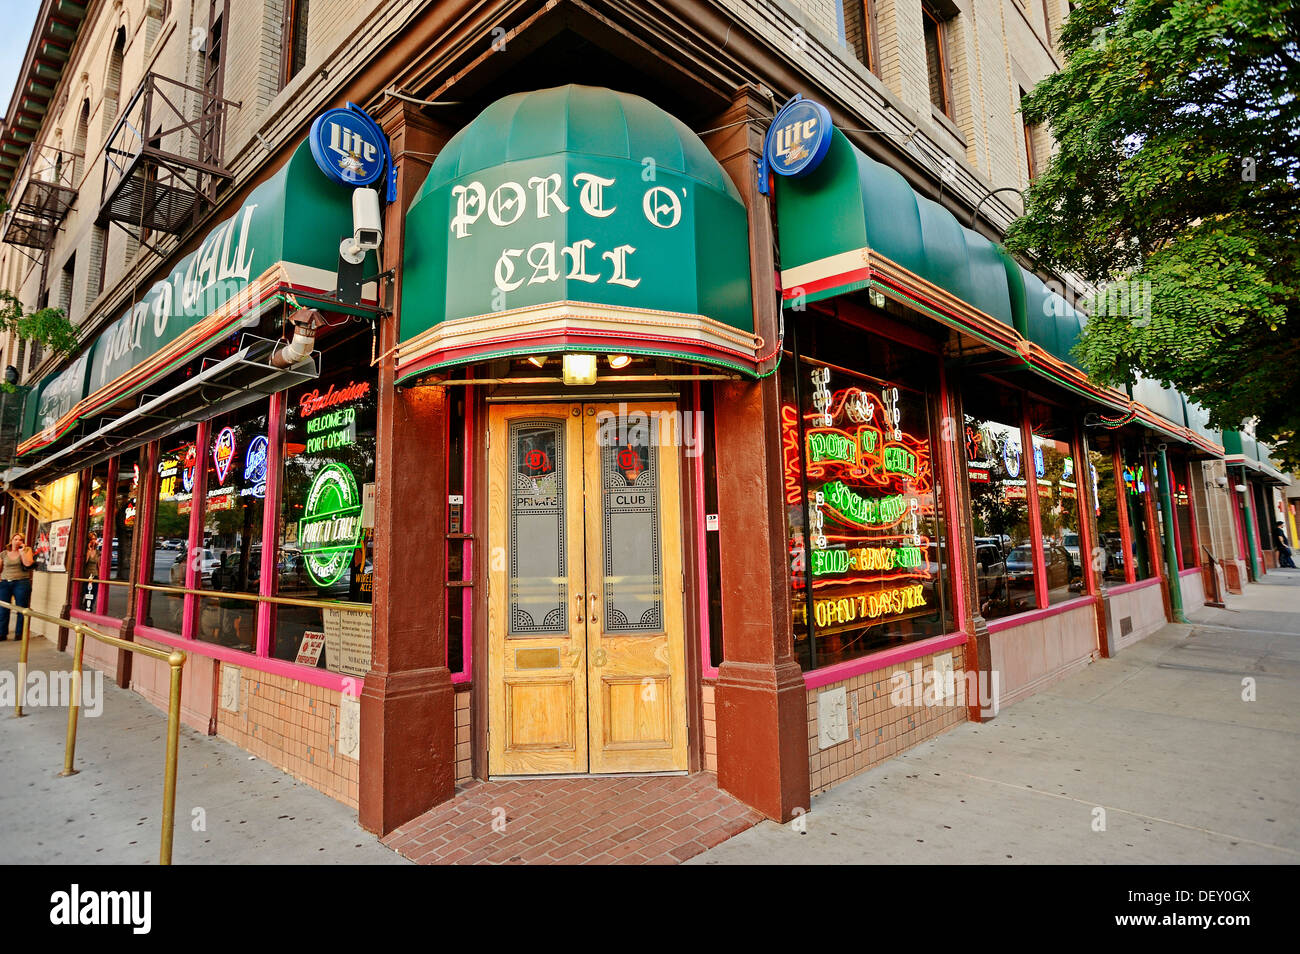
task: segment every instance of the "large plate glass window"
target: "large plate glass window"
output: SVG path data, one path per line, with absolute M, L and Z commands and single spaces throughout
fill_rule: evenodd
M 1150 466 L 1150 460 L 1136 437 L 1130 437 L 1122 444 L 1124 493 L 1130 531 L 1129 556 L 1132 560 L 1136 580 L 1145 580 L 1158 575 L 1158 568 L 1153 559 L 1149 534 L 1150 526 L 1147 507 L 1147 497 L 1156 493 L 1155 479 Z
M 370 338 L 368 329 L 331 331 L 322 358 L 325 375 L 287 391 L 275 592 L 281 597 L 323 603 L 372 603 L 373 591 L 373 495 L 375 475 L 377 381 L 369 362 Z M 361 677 L 371 668 L 371 619 L 369 611 L 317 605 L 282 604 L 274 606 L 271 654 L 276 658 Z M 445 546 L 444 541 L 410 539 L 404 548 L 410 559 L 419 560 L 422 548 Z M 407 597 L 432 601 L 441 597 L 441 580 L 429 580 L 429 592 Z M 425 448 L 407 447 L 404 453 L 424 453 Z
M 172 587 L 180 590 L 186 587 L 188 533 L 194 498 L 194 485 L 198 451 L 193 428 L 181 434 L 164 439 L 159 446 L 151 553 L 146 554 L 147 579 L 150 585 Z M 184 594 L 145 590 L 143 623 L 178 635 L 183 633 Z
M 1032 407 L 1031 419 L 1034 469 L 1037 489 L 1044 571 L 1046 576 L 1049 605 L 1055 605 L 1082 593 L 1084 589 L 1084 561 L 1089 557 L 1081 542 L 1078 500 L 1079 475 L 1073 451 L 1073 424 L 1069 414 L 1051 405 L 1037 404 Z
M 110 617 L 123 620 L 128 614 L 130 587 L 125 584 L 130 581 L 133 540 L 138 517 L 138 502 L 141 472 L 140 455 L 135 453 L 121 455 L 117 460 L 117 470 L 111 510 L 112 516 L 111 540 L 108 547 L 107 579 L 115 580 L 118 585 L 108 585 L 103 612 Z
M 1091 497 L 1097 524 L 1098 541 L 1093 545 L 1100 548 L 1101 553 L 1093 553 L 1097 563 L 1101 568 L 1101 578 L 1108 583 L 1121 584 L 1126 582 L 1126 567 L 1130 561 L 1126 559 L 1123 538 L 1114 464 L 1114 443 L 1110 435 L 1099 431 L 1088 434 L 1090 468 L 1088 477 L 1092 482 Z
M 1036 587 L 1037 565 L 1030 525 L 1026 466 L 1034 466 L 1033 454 L 1026 455 L 1022 434 L 1022 410 L 1018 396 L 1001 385 L 980 379 L 965 388 L 963 395 L 964 419 L 963 435 L 971 500 L 975 547 L 977 592 L 981 613 L 988 620 L 1039 608 Z
M 259 593 L 262 556 L 262 532 L 267 480 L 268 404 L 263 400 L 209 421 L 206 492 L 202 548 L 190 557 L 196 561 L 201 581 L 199 589 L 254 597 Z M 196 638 L 249 652 L 255 651 L 257 636 L 257 601 L 230 595 L 201 599 Z
M 931 397 L 924 388 L 937 377 L 934 362 L 925 355 L 848 328 L 824 329 L 800 321 L 788 337 L 793 350 L 782 369 L 781 437 L 796 651 L 803 668 L 818 668 L 943 633 L 952 626 L 948 585 L 949 565 L 934 458 Z M 848 355 L 861 359 L 861 371 L 841 365 Z

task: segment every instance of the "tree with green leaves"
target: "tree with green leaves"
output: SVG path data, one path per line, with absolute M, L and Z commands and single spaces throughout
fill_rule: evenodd
M 63 309 L 51 307 L 42 308 L 30 313 L 26 311 L 20 299 L 8 290 L 0 289 L 0 331 L 34 342 L 55 353 L 63 354 L 71 352 L 78 344 L 76 328 L 67 318 Z M 12 392 L 16 387 L 0 380 L 0 387 Z
M 1054 269 L 1075 271 L 1102 290 L 1084 305 L 1091 315 L 1075 354 L 1093 379 L 1118 386 L 1140 374 L 1175 387 L 1207 409 L 1215 426 L 1234 428 L 1247 418 L 1258 418 L 1257 433 L 1287 464 L 1300 467 L 1300 354 L 1300 241 L 1300 0 L 1083 0 L 1075 5 L 1059 36 L 1065 67 L 1038 84 L 1022 105 L 1027 123 L 1046 123 L 1060 148 L 1026 193 L 1026 213 L 1008 233 L 1007 247 Z

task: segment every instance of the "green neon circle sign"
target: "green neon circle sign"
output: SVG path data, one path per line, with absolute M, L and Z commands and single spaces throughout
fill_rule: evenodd
M 361 498 L 351 470 L 341 463 L 329 463 L 320 470 L 314 478 L 307 496 L 303 516 L 299 523 L 299 543 L 309 575 L 319 586 L 329 586 L 338 581 L 348 567 L 361 537 Z

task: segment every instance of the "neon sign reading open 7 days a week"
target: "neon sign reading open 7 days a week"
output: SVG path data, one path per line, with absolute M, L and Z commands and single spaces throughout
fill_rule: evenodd
M 820 629 L 865 620 L 875 620 L 887 615 L 895 615 L 927 606 L 923 584 L 910 584 L 904 586 L 873 592 L 814 600 L 813 606 L 815 623 Z

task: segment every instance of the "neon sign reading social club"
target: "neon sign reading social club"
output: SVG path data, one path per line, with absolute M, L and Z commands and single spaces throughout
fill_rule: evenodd
M 314 477 L 304 505 L 304 515 L 299 523 L 299 543 L 309 575 L 319 586 L 328 586 L 338 581 L 348 568 L 361 538 L 361 522 L 362 502 L 352 471 L 345 465 L 334 462 L 323 466 Z

